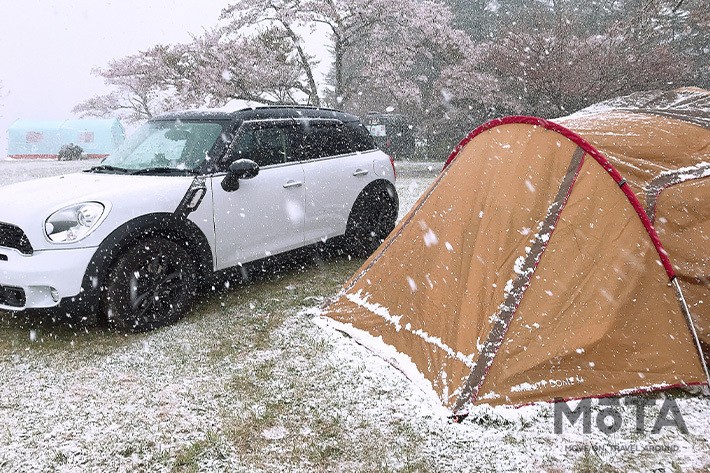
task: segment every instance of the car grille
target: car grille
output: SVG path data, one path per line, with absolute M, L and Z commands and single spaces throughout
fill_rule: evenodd
M 17 249 L 19 251 L 24 254 L 30 255 L 33 253 L 33 249 L 28 239 L 23 230 L 16 226 L 9 224 L 0 222 L 0 246 Z
M 26 296 L 24 290 L 20 288 L 5 286 L 0 285 L 0 304 L 5 306 L 21 308 L 25 306 L 26 302 Z

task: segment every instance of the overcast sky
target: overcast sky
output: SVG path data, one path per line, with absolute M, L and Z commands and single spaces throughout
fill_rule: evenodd
M 110 60 L 138 52 L 158 43 L 188 42 L 191 34 L 199 35 L 204 29 L 215 25 L 222 9 L 229 0 L 194 0 L 189 2 L 172 0 L 73 0 L 69 1 L 11 0 L 0 0 L 0 75 L 4 96 L 0 101 L 0 156 L 5 156 L 7 144 L 7 129 L 17 118 L 46 119 L 59 119 L 72 118 L 71 110 L 76 104 L 93 95 L 108 92 L 101 79 L 91 75 L 92 68 L 105 66 Z

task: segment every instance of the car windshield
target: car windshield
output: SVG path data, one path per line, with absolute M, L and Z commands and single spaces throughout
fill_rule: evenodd
M 141 127 L 113 153 L 94 169 L 104 171 L 148 171 L 152 170 L 161 171 L 193 171 L 199 169 L 208 157 L 216 142 L 221 135 L 226 122 L 216 121 L 211 122 L 203 121 L 165 121 L 151 121 L 146 123 Z

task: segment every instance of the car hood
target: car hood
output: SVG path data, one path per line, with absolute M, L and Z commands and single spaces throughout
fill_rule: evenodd
M 62 208 L 73 204 L 91 201 L 101 202 L 108 209 L 108 215 L 95 231 L 83 241 L 60 246 L 65 248 L 80 246 L 97 246 L 103 237 L 123 222 L 147 213 L 160 212 L 173 213 L 193 180 L 193 176 L 155 176 L 145 175 L 135 176 L 115 174 L 83 173 L 66 175 L 27 181 L 0 187 L 0 222 L 10 223 L 23 229 L 35 249 L 59 247 L 46 241 L 43 230 L 44 222 L 49 215 Z

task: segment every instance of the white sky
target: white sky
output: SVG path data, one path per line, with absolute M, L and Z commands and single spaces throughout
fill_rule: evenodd
M 4 97 L 0 98 L 0 156 L 5 156 L 7 145 L 7 129 L 17 118 L 44 119 L 59 119 L 72 118 L 71 110 L 77 103 L 96 94 L 108 92 L 101 79 L 91 75 L 92 68 L 104 66 L 112 59 L 136 53 L 159 43 L 189 42 L 190 34 L 199 35 L 204 29 L 215 25 L 222 8 L 228 4 L 228 0 L 194 0 L 190 2 L 171 0 L 73 0 L 69 1 L 13 0 L 0 0 L 0 81 L 3 87 Z

